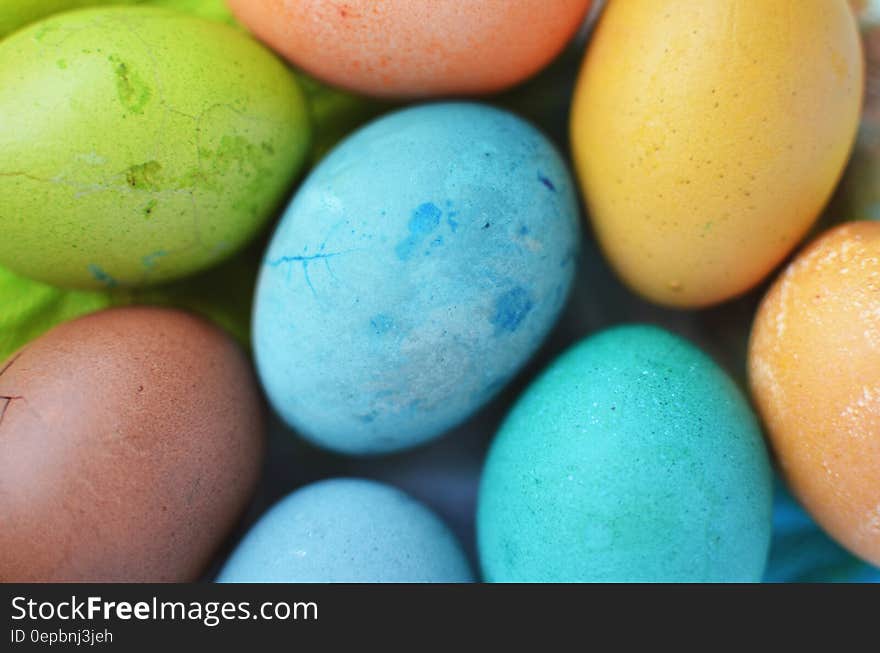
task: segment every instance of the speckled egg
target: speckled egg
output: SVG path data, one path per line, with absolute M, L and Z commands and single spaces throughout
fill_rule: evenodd
M 445 524 L 423 505 L 393 487 L 372 481 L 353 479 L 333 479 L 312 484 L 293 493 L 274 506 L 246 535 L 220 572 L 218 581 L 229 583 L 267 582 L 294 583 L 424 583 L 431 582 L 454 583 L 473 581 L 472 572 L 459 544 Z
M 478 104 L 450 103 L 415 107 L 386 116 L 354 133 L 324 159 L 302 185 L 272 239 L 258 281 L 253 327 L 255 351 L 261 380 L 277 413 L 307 438 L 326 448 L 357 454 L 386 452 L 413 446 L 436 436 L 465 419 L 497 393 L 540 345 L 560 313 L 573 277 L 579 244 L 577 208 L 571 178 L 560 156 L 539 132 L 514 115 Z
M 785 0 L 689 2 L 674 6 L 657 0 L 630 0 L 608 3 L 593 35 L 580 75 L 571 114 L 572 152 L 595 232 L 609 261 L 627 284 L 645 298 L 664 305 L 693 308 L 716 304 L 743 293 L 764 279 L 804 237 L 828 201 L 846 164 L 857 128 L 862 99 L 864 67 L 855 19 L 845 0 Z
M 406 97 L 490 93 L 512 86 L 540 70 L 558 54 L 584 20 L 591 0 L 482 0 L 475 2 L 436 0 L 429 2 L 383 2 L 379 0 L 349 0 L 340 3 L 323 0 L 228 0 L 237 18 L 260 38 L 297 65 L 328 83 L 375 96 Z
M 766 295 L 753 325 L 749 354 L 749 369 L 753 397 L 767 427 L 767 433 L 789 487 L 813 518 L 838 542 L 866 560 L 880 566 L 880 318 L 880 222 L 854 222 L 832 229 L 813 243 L 792 262 Z
M 492 582 L 692 582 L 759 581 L 763 574 L 770 540 L 772 473 L 757 421 L 737 387 L 713 361 L 685 340 L 652 326 L 625 326 L 605 331 L 574 346 L 526 390 L 503 424 L 491 448 L 483 472 L 477 518 L 479 555 L 485 579 Z
M 236 29 L 166 9 L 143 7 L 108 7 L 61 14 L 32 25 L 0 43 L 0 224 L 5 237 L 0 242 L 0 263 L 18 274 L 56 285 L 89 288 L 148 285 L 188 275 L 228 257 L 259 231 L 287 192 L 305 158 L 309 139 L 308 115 L 295 76 L 267 51 Z
M 261 399 L 248 361 L 236 344 L 219 329 L 186 313 L 158 308 L 109 309 L 62 324 L 23 348 L 0 367 L 0 581 L 176 582 L 196 580 L 241 514 L 257 482 L 264 448 Z

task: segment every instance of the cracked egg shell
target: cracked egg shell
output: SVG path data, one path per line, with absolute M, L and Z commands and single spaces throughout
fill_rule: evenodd
M 324 0 L 228 0 L 237 18 L 262 40 L 298 66 L 325 82 L 365 94 L 384 97 L 418 97 L 481 94 L 496 92 L 515 85 L 542 69 L 561 51 L 586 18 L 591 0 L 482 0 L 475 2 L 436 0 L 429 2 L 382 2 L 375 0 L 349 0 L 341 3 Z
M 250 366 L 239 347 L 216 327 L 183 312 L 156 308 L 122 308 L 103 311 L 60 325 L 25 347 L 0 367 L 0 581 L 96 581 L 156 582 L 196 580 L 241 514 L 257 482 L 264 444 L 262 404 Z
M 830 230 L 798 255 L 779 277 L 763 301 L 753 325 L 749 354 L 751 392 L 765 423 L 769 439 L 790 490 L 823 529 L 846 548 L 875 565 L 880 566 L 880 222 L 852 222 Z
M 227 258 L 256 234 L 275 211 L 305 160 L 311 130 L 303 96 L 292 72 L 263 47 L 232 27 L 166 9 L 143 7 L 114 7 L 81 10 L 57 15 L 26 28 L 0 43 L 0 223 L 5 237 L 0 241 L 0 263 L 18 274 L 59 286 L 94 288 L 144 286 L 186 276 Z
M 406 109 L 380 118 L 346 138 L 312 171 L 297 193 L 270 242 L 258 280 L 252 331 L 259 375 L 273 405 L 284 420 L 312 442 L 343 453 L 368 454 L 399 450 L 427 441 L 464 420 L 496 395 L 541 344 L 559 315 L 573 279 L 580 242 L 577 205 L 572 180 L 563 160 L 546 138 L 526 122 L 510 113 L 474 103 L 442 103 Z

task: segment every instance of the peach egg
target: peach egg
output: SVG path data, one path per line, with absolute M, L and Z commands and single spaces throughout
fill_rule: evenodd
M 829 534 L 853 552 L 876 565 L 880 565 L 880 222 L 851 222 L 826 233 L 794 259 L 764 299 L 753 326 L 749 355 L 750 384 L 782 471 L 797 498 Z
M 482 0 L 473 3 L 450 0 L 391 2 L 380 0 L 229 0 L 230 6 L 240 21 L 271 47 L 308 72 L 329 83 L 366 94 L 387 97 L 417 97 L 459 94 L 482 94 L 502 90 L 528 78 L 550 62 L 559 53 L 584 20 L 592 0 Z

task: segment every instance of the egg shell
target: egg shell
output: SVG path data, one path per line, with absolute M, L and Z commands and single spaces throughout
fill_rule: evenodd
M 634 291 L 655 302 L 678 307 L 699 307 L 717 303 L 747 291 L 773 270 L 805 235 L 831 195 L 845 165 L 858 125 L 863 89 L 863 60 L 854 16 L 844 0 L 806 0 L 795 7 L 789 0 L 692 2 L 671 8 L 658 0 L 631 0 L 610 3 L 599 21 L 580 74 L 571 116 L 572 151 L 596 235 L 613 267 Z
M 880 222 L 852 222 L 827 232 L 796 257 L 768 292 L 754 321 L 749 352 L 749 369 L 752 392 L 783 474 L 791 490 L 816 521 L 843 546 L 875 565 L 880 565 L 880 321 Z
M 0 39 L 20 28 L 45 17 L 56 13 L 84 7 L 113 4 L 134 3 L 138 0 L 3 0 L 0 10 Z
M 880 583 L 880 569 L 867 564 L 842 548 L 825 534 L 789 493 L 782 482 L 777 482 L 774 495 L 773 535 L 764 582 L 777 583 L 829 583 L 833 582 L 862 583 Z
M 254 346 L 261 381 L 275 409 L 288 423 L 319 446 L 354 454 L 380 453 L 410 447 L 437 436 L 468 417 L 494 396 L 538 348 L 560 313 L 572 281 L 579 244 L 577 208 L 571 178 L 560 156 L 539 132 L 514 115 L 478 104 L 448 103 L 410 108 L 379 119 L 347 138 L 304 181 L 274 235 L 258 279 L 253 328 Z
M 483 0 L 463 3 L 459 0 L 435 0 L 431 2 L 379 2 L 375 0 L 348 0 L 342 3 L 323 0 L 228 0 L 237 18 L 263 41 L 301 68 L 330 84 L 371 95 L 386 97 L 416 97 L 491 93 L 518 84 L 544 67 L 559 53 L 585 19 L 591 0 Z
M 438 582 L 449 583 L 472 582 L 473 576 L 462 550 L 447 526 L 427 508 L 396 488 L 372 481 L 356 479 L 331 479 L 312 484 L 298 490 L 272 507 L 245 536 L 219 574 L 218 581 L 228 583 L 267 582 L 298 583 L 415 583 Z
M 517 402 L 494 440 L 484 468 L 477 515 L 478 547 L 484 578 L 491 582 L 756 582 L 763 576 L 770 537 L 772 474 L 758 425 L 743 395 L 725 373 L 693 345 L 657 327 L 627 326 L 607 330 L 576 345 L 553 363 Z
M 196 580 L 243 510 L 258 480 L 263 450 L 262 405 L 248 361 L 237 346 L 217 328 L 185 313 L 157 308 L 125 308 L 102 311 L 61 325 L 24 348 L 0 367 L 0 509 L 0 581 L 178 582 Z
M 224 0 L 139 0 L 153 6 L 164 7 L 187 13 L 209 19 L 225 22 L 231 25 L 237 25 L 230 9 L 226 4 Z
M 60 286 L 90 288 L 150 285 L 191 274 L 227 258 L 255 235 L 276 210 L 304 162 L 309 142 L 309 117 L 294 75 L 270 53 L 236 29 L 166 9 L 143 7 L 106 7 L 61 14 L 32 25 L 0 43 L 0 217 L 5 237 L 0 242 L 0 263 L 20 275 Z

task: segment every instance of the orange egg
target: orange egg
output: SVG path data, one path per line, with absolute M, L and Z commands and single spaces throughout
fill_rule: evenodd
M 366 94 L 387 97 L 407 97 L 489 93 L 505 89 L 535 74 L 558 54 L 584 20 L 592 0 L 431 0 L 394 1 L 380 0 L 229 0 L 229 5 L 242 23 L 281 55 L 326 82 Z
M 749 355 L 750 384 L 782 471 L 794 493 L 819 524 L 845 547 L 874 564 L 880 565 L 880 222 L 853 222 L 833 229 L 813 243 L 790 264 L 763 301 L 753 327 Z

